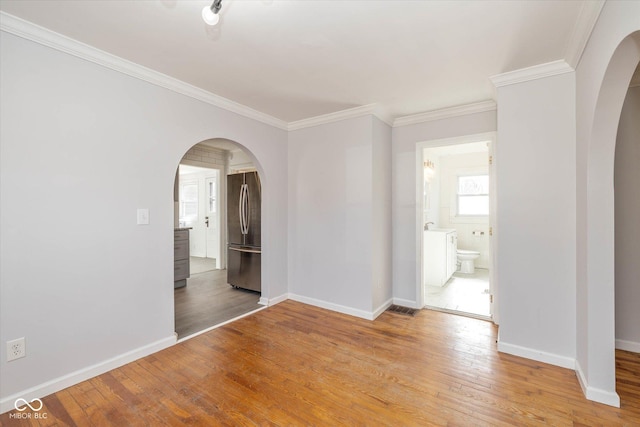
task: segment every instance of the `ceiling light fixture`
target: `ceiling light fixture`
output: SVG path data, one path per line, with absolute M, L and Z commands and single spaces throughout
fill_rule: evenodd
M 221 4 L 222 0 L 214 0 L 211 7 L 205 6 L 202 11 L 202 17 L 206 24 L 214 26 L 219 22 L 219 14 L 218 14 L 221 9 Z

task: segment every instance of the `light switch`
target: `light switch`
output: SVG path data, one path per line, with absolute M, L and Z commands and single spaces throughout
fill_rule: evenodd
M 148 225 L 149 223 L 149 209 L 145 208 L 142 208 L 137 210 L 137 224 L 140 225 Z

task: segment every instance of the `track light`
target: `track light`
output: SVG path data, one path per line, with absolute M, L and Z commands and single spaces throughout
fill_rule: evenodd
M 214 0 L 210 7 L 205 6 L 202 11 L 202 17 L 206 24 L 214 26 L 219 22 L 219 14 L 218 14 L 221 9 L 221 4 L 222 0 Z

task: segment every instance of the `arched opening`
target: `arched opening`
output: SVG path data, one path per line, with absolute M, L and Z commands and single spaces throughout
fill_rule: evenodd
M 207 331 L 219 325 L 263 308 L 260 304 L 262 291 L 261 244 L 261 215 L 262 185 L 260 166 L 254 155 L 242 145 L 228 139 L 216 138 L 199 142 L 190 148 L 183 156 L 177 168 L 174 186 L 174 297 L 175 329 L 179 340 Z
M 578 309 L 578 320 L 584 319 L 586 323 L 586 335 L 578 337 L 578 347 L 584 349 L 586 357 L 582 357 L 580 369 L 584 369 L 587 386 L 585 391 L 588 398 L 616 406 L 620 405 L 619 398 L 615 392 L 615 251 L 614 166 L 616 138 L 624 100 L 633 74 L 640 60 L 640 30 L 623 39 L 611 57 L 598 93 L 589 140 L 586 176 L 586 306 Z
M 640 62 L 637 67 L 626 95 L 623 106 L 617 133 L 615 152 L 614 175 L 615 215 L 615 327 L 616 361 L 618 366 L 626 360 L 633 360 L 638 357 L 631 353 L 640 353 L 640 312 L 637 308 L 640 304 L 640 265 L 637 260 L 640 249 L 640 188 L 640 169 L 637 165 L 640 161 Z M 629 375 L 637 376 L 640 372 L 626 368 L 617 372 L 617 384 L 630 381 Z M 622 391 L 618 389 L 623 405 L 625 396 Z

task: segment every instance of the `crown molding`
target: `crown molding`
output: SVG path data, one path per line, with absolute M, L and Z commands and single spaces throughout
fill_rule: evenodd
M 583 2 L 570 40 L 565 55 L 566 61 L 571 67 L 575 69 L 579 63 L 587 43 L 594 28 L 605 3 L 605 0 L 593 0 Z
M 391 120 L 385 112 L 376 104 L 368 104 L 361 106 L 355 107 L 335 112 L 313 117 L 292 122 L 289 123 L 288 130 L 291 131 L 302 129 L 319 125 L 331 123 L 343 120 L 356 118 L 368 115 L 372 115 L 391 126 Z
M 529 81 L 553 76 L 575 71 L 568 63 L 563 60 L 558 60 L 551 62 L 517 70 L 511 71 L 490 77 L 491 81 L 495 87 L 499 87 L 526 82 Z
M 489 100 L 480 102 L 457 106 L 415 114 L 397 118 L 393 122 L 393 127 L 397 127 L 410 125 L 460 116 L 496 110 L 496 103 L 492 100 Z
M 199 88 L 177 79 L 108 53 L 17 17 L 0 11 L 0 30 L 80 58 L 169 90 L 263 123 L 282 129 L 287 131 L 287 122 Z

